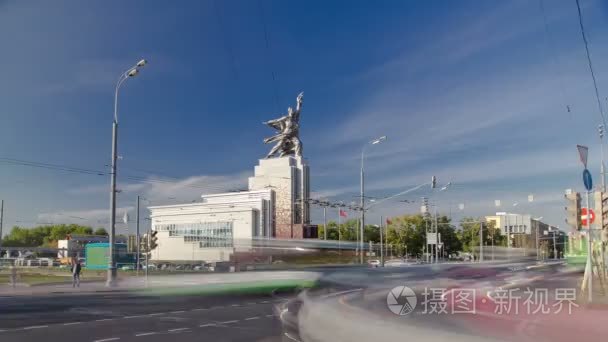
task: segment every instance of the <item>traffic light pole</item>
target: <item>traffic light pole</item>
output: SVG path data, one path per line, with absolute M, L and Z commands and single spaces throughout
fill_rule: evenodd
M 593 289 L 592 284 L 593 273 L 592 258 L 592 244 L 591 223 L 590 206 L 589 201 L 590 191 L 586 191 L 586 198 L 587 216 L 586 220 L 588 240 L 587 261 L 587 272 L 588 278 L 587 276 L 588 285 L 587 283 L 588 298 L 588 302 L 591 303 L 593 298 L 592 289 Z
M 151 233 L 149 229 L 147 236 L 146 237 L 146 242 L 147 246 L 146 251 L 146 260 L 145 277 L 145 281 L 147 287 L 148 281 L 148 271 L 149 267 L 150 247 L 150 241 Z
M 139 276 L 140 264 L 140 211 L 140 197 L 138 194 L 136 204 L 136 254 L 136 275 Z

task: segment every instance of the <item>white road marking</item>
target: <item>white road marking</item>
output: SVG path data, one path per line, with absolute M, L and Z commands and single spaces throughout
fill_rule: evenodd
M 48 328 L 48 325 L 40 325 L 38 326 L 34 326 L 24 327 L 23 330 L 40 329 L 41 328 Z
M 258 316 L 253 317 L 245 318 L 246 321 L 251 320 L 255 320 L 261 318 Z
M 124 316 L 123 319 L 128 319 L 142 317 L 146 316 L 144 315 L 133 315 L 131 316 Z
M 347 290 L 336 292 L 335 292 L 322 296 L 321 297 L 321 298 L 325 298 L 337 296 L 354 292 L 362 291 L 364 289 L 360 288 L 358 288 L 356 289 Z
M 151 313 L 153 314 L 148 314 L 148 316 L 157 316 L 165 314 L 166 313 Z
M 105 321 L 110 321 L 114 319 L 110 318 L 107 318 L 105 319 L 100 319 L 94 320 L 98 322 Z
M 171 329 L 167 331 L 169 332 L 173 332 L 187 330 L 190 328 L 185 327 L 187 328 L 181 328 Z
M 0 332 L 6 332 L 7 330 L 0 329 Z
M 193 311 L 201 311 L 210 310 L 207 308 L 198 308 L 196 309 L 191 310 Z
M 258 303 L 254 302 L 250 302 L 246 303 L 246 305 L 255 305 Z
M 210 308 L 208 309 L 221 309 L 225 307 L 223 306 L 214 306 Z
M 182 310 L 178 310 L 180 311 L 174 311 L 168 313 L 174 314 L 183 313 L 186 311 Z
M 94 342 L 103 342 L 117 340 L 121 338 L 118 337 L 113 337 L 111 338 L 101 339 L 93 341 Z
M 268 314 L 270 315 L 266 315 L 265 317 L 274 317 L 274 314 Z
M 230 306 L 234 307 L 238 307 L 241 305 L 239 304 L 233 304 Z
M 70 323 L 65 323 L 63 324 L 64 326 L 75 325 L 81 324 L 81 322 L 72 322 Z
M 262 301 L 259 303 L 265 303 L 263 304 L 270 303 L 270 301 L 269 301 Z
M 226 321 L 219 323 L 222 324 L 230 324 L 238 322 L 238 320 L 228 320 L 230 321 Z
M 288 333 L 284 333 L 284 335 L 288 338 L 293 341 L 300 342 L 299 340 L 293 337 L 289 334 Z
M 205 327 L 216 326 L 216 324 L 212 323 L 207 323 L 209 324 L 205 324 L 198 326 L 201 327 Z
M 135 335 L 136 337 L 147 336 L 157 334 L 157 332 L 147 332 L 145 333 L 140 333 Z

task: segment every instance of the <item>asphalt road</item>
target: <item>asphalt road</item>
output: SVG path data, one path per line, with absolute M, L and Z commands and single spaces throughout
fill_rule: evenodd
M 281 341 L 281 326 L 276 316 L 275 306 L 286 299 L 275 296 L 256 296 L 250 295 L 228 296 L 144 296 L 128 293 L 74 294 L 65 295 L 0 297 L 0 340 L 4 342 L 17 341 L 88 341 L 93 342 L 116 341 L 195 341 L 207 340 L 218 341 Z
M 305 340 L 326 341 L 390 341 L 402 339 L 405 335 L 411 340 L 465 342 L 486 341 L 571 341 L 584 336 L 604 337 L 607 331 L 604 325 L 585 324 L 598 315 L 605 315 L 606 311 L 596 308 L 589 310 L 575 299 L 572 314 L 566 308 L 558 314 L 557 300 L 554 294 L 557 289 L 577 289 L 579 273 L 569 274 L 561 265 L 553 264 L 537 265 L 529 262 L 476 265 L 463 265 L 451 264 L 414 267 L 399 269 L 380 269 L 354 273 L 334 273 L 323 278 L 327 281 L 350 285 L 342 291 L 327 294 L 312 290 L 303 298 L 299 318 L 299 336 Z M 412 303 L 414 310 L 401 315 L 392 312 L 386 303 L 392 288 L 405 285 L 414 291 L 417 302 Z M 466 312 L 455 312 L 455 304 L 447 297 L 442 297 L 443 293 L 449 294 L 450 289 L 473 291 Z M 499 290 L 504 291 L 513 290 L 513 296 L 502 304 L 493 301 L 488 293 Z M 525 297 L 527 291 L 546 291 L 546 297 Z M 542 303 L 545 298 L 547 313 L 532 312 Z M 435 289 L 439 290 L 440 295 L 430 302 L 428 294 Z M 407 301 L 405 297 L 399 297 L 396 306 L 401 306 Z M 526 299 L 532 298 L 527 310 Z M 333 320 L 322 319 L 320 313 Z M 505 310 L 495 310 L 501 307 Z

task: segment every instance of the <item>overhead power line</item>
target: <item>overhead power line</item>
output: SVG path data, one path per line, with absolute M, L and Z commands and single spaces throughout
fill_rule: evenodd
M 0 163 L 22 166 L 26 166 L 44 169 L 91 175 L 100 176 L 106 176 L 111 173 L 108 172 L 97 170 L 74 167 L 64 165 L 22 160 L 11 158 L 0 158 Z M 148 177 L 123 175 L 122 178 L 138 182 L 152 184 L 171 184 L 176 185 L 184 180 L 176 177 L 170 177 L 173 179 L 166 179 L 147 176 Z M 188 185 L 180 184 L 179 185 L 186 188 L 202 189 L 208 191 L 227 191 L 227 189 L 209 184 L 202 184 L 189 184 Z
M 589 68 L 592 78 L 596 97 L 599 111 L 601 116 L 604 127 L 608 127 L 606 123 L 600 98 L 598 89 L 597 82 L 594 71 L 587 40 L 580 6 L 580 1 L 576 0 L 576 2 L 578 13 L 578 17 L 581 30 L 582 37 L 584 44 Z

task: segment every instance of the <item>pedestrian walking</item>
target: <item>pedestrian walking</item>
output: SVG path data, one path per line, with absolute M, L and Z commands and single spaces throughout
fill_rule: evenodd
M 71 270 L 73 278 L 73 282 L 72 284 L 74 288 L 77 287 L 79 287 L 80 283 L 80 278 L 81 266 L 79 261 L 77 260 L 73 260 Z

